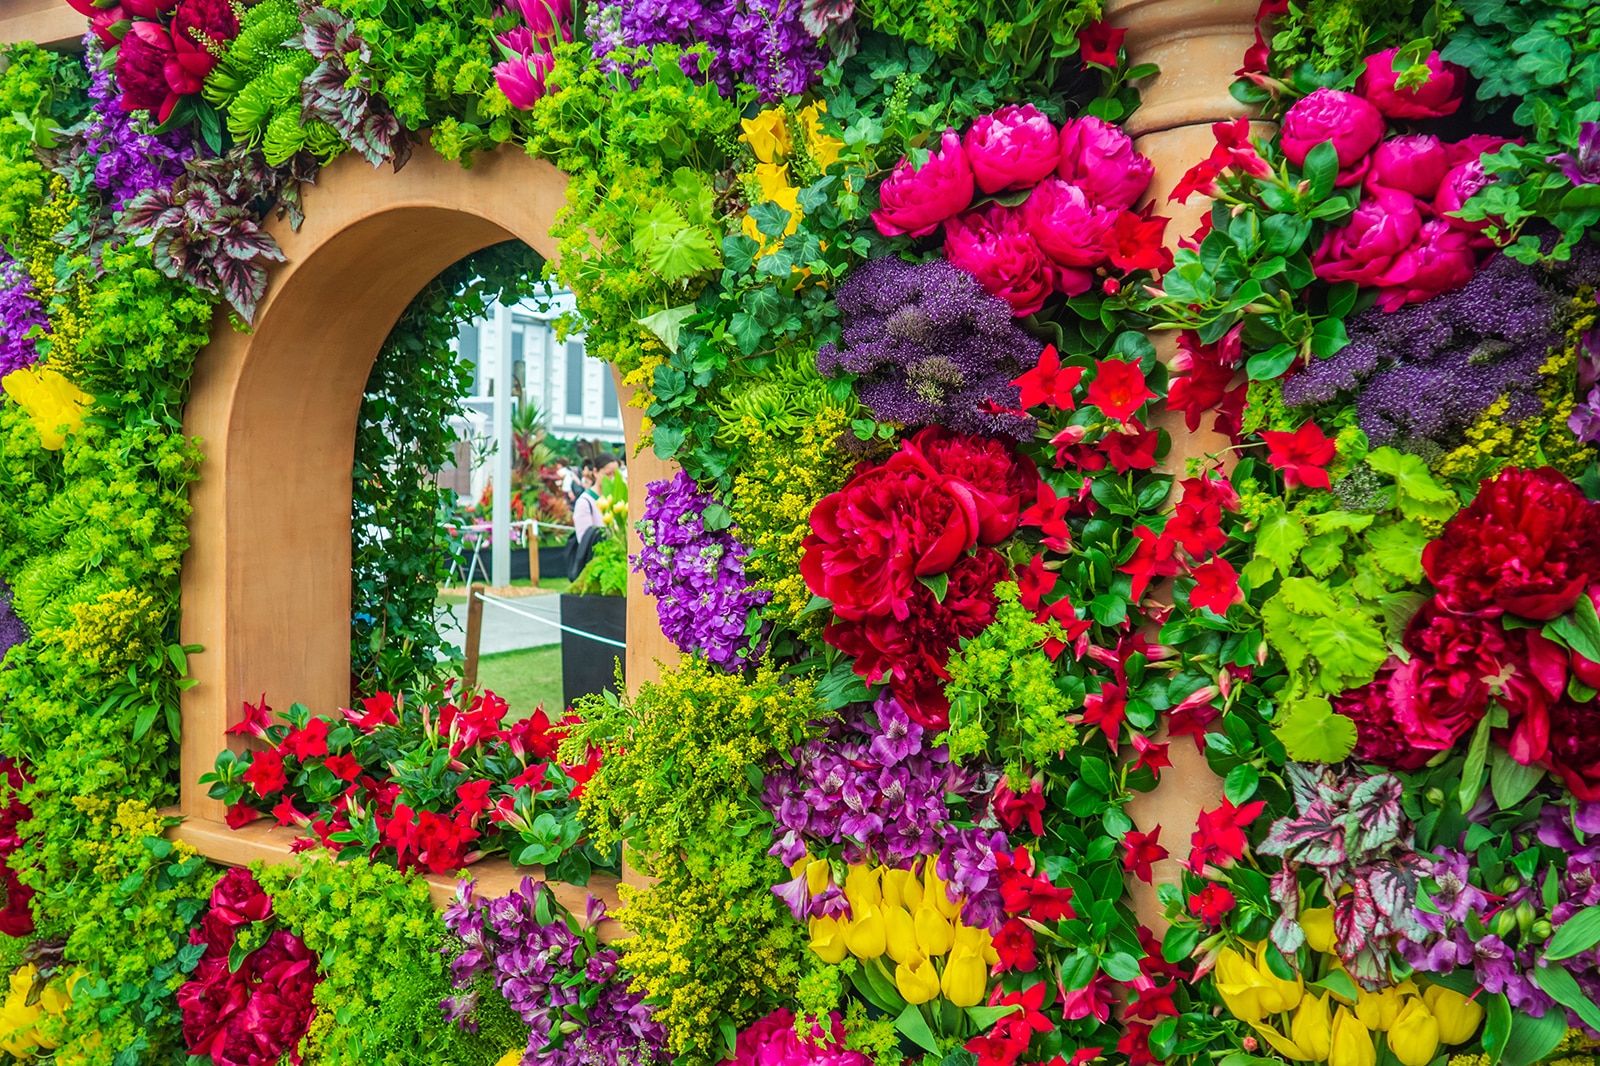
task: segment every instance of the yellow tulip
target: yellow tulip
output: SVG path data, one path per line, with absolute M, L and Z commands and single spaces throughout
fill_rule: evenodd
M 945 997 L 956 1007 L 963 1008 L 975 1006 L 983 1000 L 987 987 L 989 968 L 981 956 L 968 950 L 954 950 L 945 964 L 941 985 Z
M 1388 1032 L 1388 1047 L 1404 1066 L 1427 1066 L 1438 1052 L 1440 1041 L 1440 1025 L 1421 998 L 1409 997 Z
M 925 900 L 916 910 L 913 916 L 915 937 L 919 948 L 922 953 L 931 957 L 943 955 L 949 951 L 954 942 L 954 932 L 950 921 L 933 906 Z
M 827 111 L 825 102 L 820 101 L 801 110 L 799 116 L 805 129 L 807 143 L 811 157 L 818 167 L 825 172 L 838 159 L 844 144 L 841 140 L 824 134 L 821 129 L 820 113 Z
M 896 963 L 902 963 L 915 954 L 919 954 L 914 921 L 910 913 L 902 906 L 885 906 L 883 914 L 886 931 L 886 952 Z
M 887 928 L 881 907 L 863 904 L 852 908 L 852 916 L 846 931 L 846 945 L 851 954 L 864 961 L 876 958 L 884 954 L 887 946 Z
M 900 894 L 901 905 L 909 912 L 914 913 L 923 904 L 924 894 L 922 884 L 914 870 L 896 871 L 903 875 L 898 881 L 898 890 Z
M 778 162 L 791 153 L 792 147 L 785 112 L 780 108 L 769 108 L 759 113 L 754 119 L 744 119 L 741 123 L 745 133 L 740 138 L 751 145 L 752 150 L 760 162 L 769 164 Z
M 1261 995 L 1262 1008 L 1269 1013 L 1289 1012 L 1298 1006 L 1302 998 L 1304 988 L 1300 977 L 1297 973 L 1293 980 L 1284 980 L 1274 975 L 1267 961 L 1269 944 L 1266 940 L 1257 945 L 1255 967 L 1267 986 Z
M 1328 1066 L 1376 1066 L 1376 1050 L 1369 1031 L 1347 1008 L 1341 1006 L 1336 1010 L 1332 1024 L 1331 1048 L 1328 1058 Z
M 846 938 L 848 923 L 828 917 L 810 919 L 810 949 L 825 962 L 836 964 L 842 961 L 847 951 Z
M 31 418 L 39 435 L 42 447 L 47 450 L 60 450 L 64 445 L 66 436 L 82 427 L 84 410 L 93 399 L 56 370 L 38 365 L 12 372 L 0 379 L 0 390 L 11 397 Z
M 1395 1022 L 1403 1005 L 1400 988 L 1388 987 L 1376 992 L 1361 989 L 1354 1011 L 1357 1018 L 1367 1029 L 1374 1031 L 1388 1031 Z
M 1216 989 L 1230 1012 L 1237 1019 L 1251 1023 L 1261 1023 L 1267 1012 L 1261 1004 L 1261 993 L 1266 985 L 1252 965 L 1237 951 L 1230 947 L 1220 951 L 1214 970 Z
M 1299 924 L 1305 934 L 1307 942 L 1313 951 L 1324 954 L 1334 953 L 1337 942 L 1332 909 L 1328 908 L 1314 908 L 1300 911 Z
M 983 959 L 987 964 L 992 965 L 998 962 L 998 954 L 992 946 L 992 937 L 985 928 L 956 924 L 954 928 L 954 940 L 952 951 L 956 953 L 971 953 Z
M 1290 1032 L 1294 1040 L 1306 1053 L 1310 1061 L 1321 1061 L 1327 1059 L 1331 1046 L 1332 1032 L 1328 1001 L 1324 998 L 1313 994 L 1305 994 L 1292 1020 Z
M 1478 1002 L 1444 986 L 1434 985 L 1427 988 L 1422 994 L 1430 1011 L 1438 1021 L 1440 1041 L 1446 1044 L 1458 1044 L 1466 1042 L 1476 1035 L 1484 1017 L 1484 1009 Z
M 862 865 L 848 867 L 843 892 L 853 908 L 869 906 L 876 909 L 882 906 L 883 900 L 879 869 Z
M 895 971 L 896 988 L 909 1005 L 919 1005 L 935 998 L 940 993 L 940 976 L 931 961 L 919 954 L 914 954 L 898 964 Z
M 953 920 L 959 915 L 959 904 L 951 900 L 947 888 L 947 884 L 936 872 L 934 859 L 926 860 L 924 875 L 924 897 L 945 917 Z
M 808 892 L 812 897 L 820 894 L 828 887 L 832 880 L 832 873 L 830 864 L 826 859 L 810 861 L 805 868 Z
M 1305 1049 L 1269 1025 L 1254 1022 L 1254 1029 L 1275 1051 L 1292 1061 L 1308 1062 L 1319 1061 Z

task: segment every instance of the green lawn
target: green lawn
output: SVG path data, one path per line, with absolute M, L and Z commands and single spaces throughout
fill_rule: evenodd
M 560 644 L 546 646 L 482 656 L 479 663 L 479 684 L 507 701 L 510 707 L 509 721 L 529 716 L 542 702 L 546 713 L 554 721 L 564 712 Z

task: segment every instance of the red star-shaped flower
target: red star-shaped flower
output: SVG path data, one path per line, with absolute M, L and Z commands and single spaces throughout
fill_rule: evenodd
M 1244 828 L 1265 810 L 1265 801 L 1254 801 L 1238 807 L 1224 797 L 1222 805 L 1213 811 L 1202 810 L 1198 820 L 1198 826 L 1192 838 L 1188 867 L 1193 873 L 1200 874 L 1206 865 L 1221 867 L 1225 864 L 1242 858 L 1248 842 Z
M 1217 557 L 1208 562 L 1192 568 L 1191 573 L 1196 583 L 1188 595 L 1191 608 L 1207 608 L 1222 616 L 1226 616 L 1230 607 L 1244 601 L 1245 597 L 1239 585 L 1237 572 L 1225 558 Z
M 1133 555 L 1118 571 L 1132 575 L 1131 597 L 1134 603 L 1140 602 L 1152 578 L 1172 576 L 1178 573 L 1180 566 L 1175 557 L 1175 542 L 1165 534 L 1157 534 L 1147 526 L 1141 525 L 1135 528 L 1134 535 L 1140 542 Z
M 1119 66 L 1119 54 L 1127 31 L 1123 28 L 1113 27 L 1102 20 L 1097 20 L 1084 26 L 1078 33 L 1081 57 L 1084 63 L 1095 63 L 1113 70 Z
M 1291 489 L 1302 485 L 1309 488 L 1329 489 L 1332 485 L 1325 468 L 1336 458 L 1336 443 L 1313 422 L 1308 421 L 1294 431 L 1264 431 L 1261 435 L 1269 450 L 1268 461 L 1274 467 L 1283 471 L 1286 487 Z
M 1020 404 L 1023 409 L 1046 405 L 1065 411 L 1075 410 L 1074 392 L 1084 372 L 1082 367 L 1062 367 L 1057 349 L 1052 345 L 1044 349 L 1035 367 L 1014 380 L 1020 391 Z
M 1132 733 L 1131 742 L 1138 756 L 1132 769 L 1148 768 L 1159 780 L 1160 770 L 1171 766 L 1169 755 L 1170 742 L 1157 742 L 1140 733 Z
M 266 702 L 264 693 L 259 704 L 253 705 L 245 701 L 243 707 L 245 717 L 239 722 L 227 728 L 226 733 L 230 735 L 251 735 L 265 740 L 267 728 L 272 724 L 272 710 Z
M 1055 551 L 1066 553 L 1071 547 L 1071 532 L 1065 520 L 1075 503 L 1072 497 L 1058 497 L 1048 482 L 1040 478 L 1037 491 L 1036 503 L 1019 514 L 1019 525 L 1037 528 L 1044 534 L 1043 544 Z
M 1136 363 L 1118 359 L 1105 359 L 1097 362 L 1095 376 L 1088 388 L 1085 400 L 1099 409 L 1109 418 L 1126 422 L 1147 402 L 1157 397 L 1147 386 L 1144 373 Z
M 1157 841 L 1162 827 L 1158 825 L 1148 835 L 1132 829 L 1123 837 L 1126 850 L 1123 862 L 1124 869 L 1144 883 L 1153 883 L 1152 863 L 1169 858 L 1169 851 Z

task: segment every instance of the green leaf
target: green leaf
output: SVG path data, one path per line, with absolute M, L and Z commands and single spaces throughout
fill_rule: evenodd
M 1246 369 L 1250 381 L 1266 381 L 1273 380 L 1281 376 L 1293 362 L 1299 352 L 1292 344 L 1280 343 L 1264 351 L 1253 354 L 1247 360 Z
M 1337 152 L 1332 140 L 1322 142 L 1311 149 L 1306 157 L 1302 172 L 1309 185 L 1309 194 L 1312 200 L 1318 202 L 1326 199 L 1333 191 L 1339 168 Z
M 1298 762 L 1329 763 L 1342 761 L 1353 750 L 1357 740 L 1357 730 L 1354 721 L 1334 712 L 1330 701 L 1320 696 L 1305 696 L 1285 704 L 1281 709 L 1280 721 L 1274 726 L 1274 731 L 1290 758 Z
M 1312 987 L 1320 988 L 1334 993 L 1352 1002 L 1356 1001 L 1360 995 L 1358 987 L 1345 970 L 1333 970 L 1320 980 L 1311 983 Z
M 1375 526 L 1367 532 L 1365 539 L 1370 549 L 1366 556 L 1379 568 L 1412 584 L 1422 581 L 1421 552 L 1430 538 L 1422 525 L 1410 518 L 1396 522 L 1390 522 Z
M 1567 1030 L 1567 1019 L 1562 1011 L 1546 1011 L 1542 1018 L 1534 1018 L 1519 1010 L 1511 1016 L 1508 1036 L 1499 1066 L 1530 1066 L 1548 1057 L 1565 1037 Z M 1541 971 L 1535 969 L 1535 980 Z M 1504 995 L 1497 996 L 1504 1002 Z M 1489 1013 L 1494 1013 L 1492 1006 Z
M 1162 956 L 1166 962 L 1176 964 L 1189 957 L 1195 950 L 1203 936 L 1203 930 L 1197 925 L 1171 925 L 1167 931 L 1162 943 Z
M 132 739 L 137 742 L 150 731 L 160 711 L 160 705 L 143 707 L 135 717 Z
M 1259 785 L 1260 774 L 1256 768 L 1247 764 L 1241 764 L 1229 772 L 1224 783 L 1224 793 L 1227 800 L 1237 806 L 1242 805 L 1254 795 Z
M 1111 777 L 1109 767 L 1105 760 L 1093 755 L 1085 755 L 1080 765 L 1080 777 L 1087 785 L 1103 795 L 1109 795 L 1111 791 Z
M 649 268 L 668 282 L 677 282 L 717 266 L 721 262 L 717 244 L 713 240 L 709 230 L 701 226 L 691 226 L 685 219 L 681 208 L 672 199 L 659 200 L 636 231 L 632 243 L 632 250 L 644 258 Z
M 1273 503 L 1261 516 L 1256 533 L 1256 553 L 1269 559 L 1283 572 L 1287 573 L 1301 550 L 1308 542 L 1305 530 L 1298 517 L 1285 511 L 1281 503 Z
M 650 330 L 672 354 L 677 354 L 682 323 L 697 312 L 693 303 L 663 310 L 636 320 L 638 324 Z
M 966 1008 L 965 1012 L 970 1020 L 980 1031 L 989 1029 L 998 1021 L 1024 1009 L 1020 1004 L 1010 1004 L 1003 1006 L 981 1006 Z
M 918 1046 L 927 1051 L 936 1053 L 939 1049 L 937 1040 L 918 1006 L 908 1004 L 895 1020 L 895 1029 Z
M 1483 788 L 1491 729 L 1491 716 L 1486 714 L 1477 725 L 1469 747 L 1458 791 L 1458 798 L 1462 811 L 1469 810 L 1474 806 Z
M 918 577 L 917 580 L 932 592 L 937 603 L 942 604 L 948 591 L 949 579 L 948 573 L 941 573 L 936 575 Z
M 1115 981 L 1130 982 L 1137 979 L 1141 972 L 1137 961 L 1132 955 L 1122 952 L 1113 952 L 1099 957 L 1100 968 Z
M 1555 961 L 1570 958 L 1593 947 L 1600 942 L 1600 906 L 1590 906 L 1575 914 L 1559 927 L 1545 945 L 1544 956 L 1546 960 Z
M 1531 977 L 1538 986 L 1559 1003 L 1575 1013 L 1591 1029 L 1600 1029 L 1600 1006 L 1585 993 L 1570 973 L 1561 967 L 1551 966 L 1532 969 Z
M 1542 767 L 1524 765 L 1518 762 L 1503 748 L 1496 745 L 1491 752 L 1490 780 L 1492 793 L 1498 807 L 1503 810 L 1513 808 L 1524 800 L 1544 777 L 1545 772 Z
M 1589 595 L 1580 595 L 1573 610 L 1547 624 L 1543 631 L 1544 635 L 1564 644 L 1591 661 L 1600 662 L 1600 618 Z
M 1409 518 L 1423 518 L 1445 522 L 1459 509 L 1459 500 L 1449 488 L 1439 485 L 1433 478 L 1421 456 L 1401 453 L 1389 446 L 1370 451 L 1366 461 L 1375 471 L 1394 477 L 1400 495 L 1399 504 L 1403 514 Z
M 1382 630 L 1373 619 L 1359 611 L 1342 609 L 1332 616 L 1313 620 L 1301 630 L 1301 635 L 1311 652 L 1324 668 L 1317 679 L 1326 692 L 1334 693 L 1370 681 L 1390 654 Z

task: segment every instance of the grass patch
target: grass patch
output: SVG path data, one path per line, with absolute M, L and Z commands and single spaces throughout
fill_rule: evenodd
M 546 714 L 553 720 L 563 713 L 563 683 L 560 644 L 482 656 L 479 661 L 479 684 L 507 701 L 510 707 L 509 721 L 531 715 L 542 702 Z

